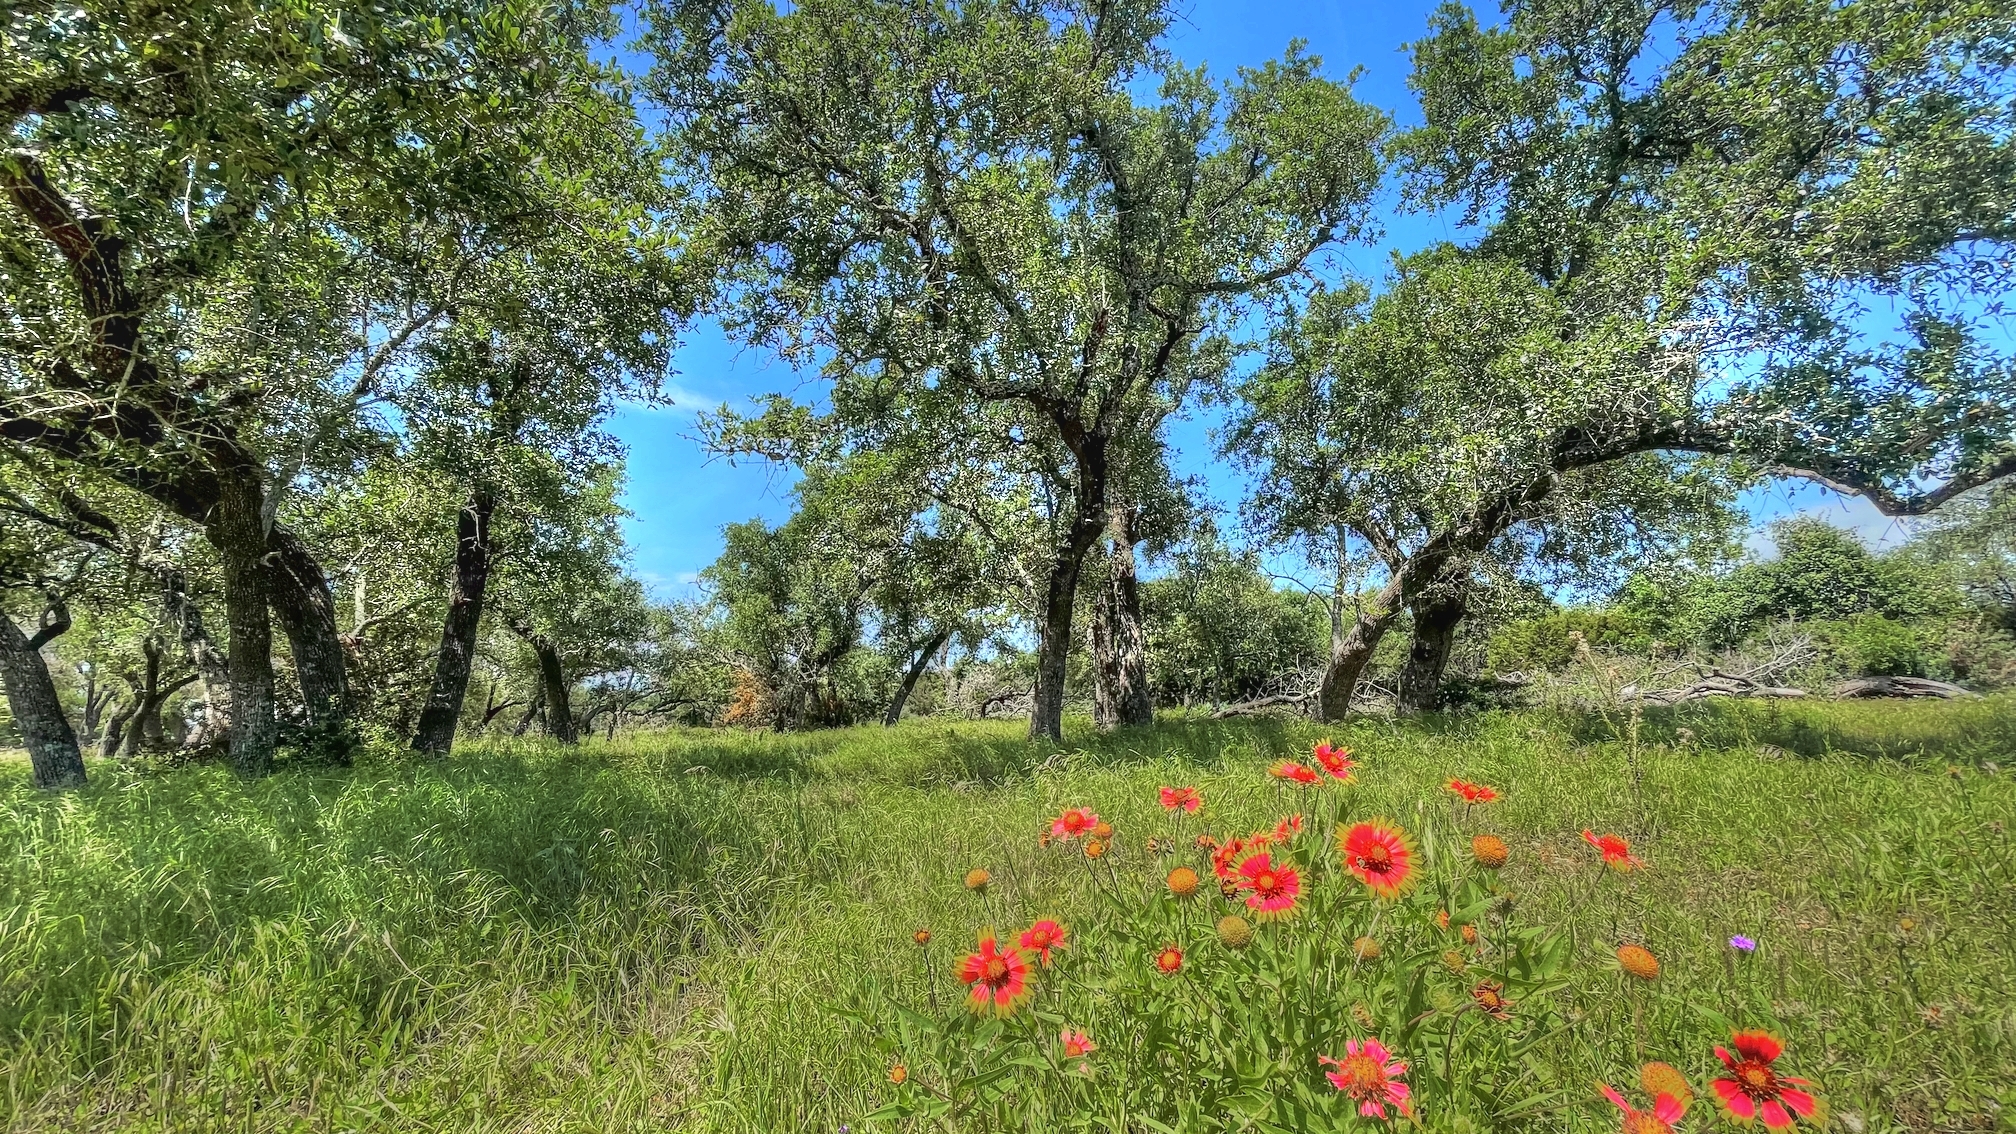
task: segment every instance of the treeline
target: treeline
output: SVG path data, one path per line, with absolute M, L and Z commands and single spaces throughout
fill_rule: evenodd
M 1159 703 L 1270 695 L 1288 671 L 1314 674 L 1313 713 L 1343 715 L 1398 626 L 1412 639 L 1393 694 L 1408 708 L 1437 704 L 1454 654 L 1521 586 L 1594 585 L 1621 566 L 1708 561 L 1730 532 L 1732 492 L 1766 475 L 1808 477 L 1902 515 L 1928 515 L 2016 472 L 2016 374 L 2003 341 L 1978 329 L 2005 292 L 2016 187 L 2006 5 L 1866 1 L 1751 7 L 1516 5 L 1494 25 L 1445 6 L 1411 47 L 1421 124 L 1404 130 L 1300 48 L 1218 84 L 1165 50 L 1170 3 L 653 0 L 635 8 L 576 3 L 27 4 L 0 40 L 0 439 L 0 663 L 11 723 L 44 785 L 82 782 L 82 752 L 220 754 L 245 775 L 378 742 L 438 755 L 466 728 L 540 729 L 563 742 L 631 720 L 818 726 L 925 707 L 1027 712 L 1032 736 L 1056 737 L 1075 689 L 1103 728 L 1146 721 Z M 821 377 L 817 398 L 702 419 L 715 453 L 788 462 L 803 478 L 790 521 L 734 527 L 700 604 L 656 605 L 626 571 L 618 524 L 622 455 L 604 425 L 616 402 L 657 398 L 684 326 L 701 316 Z M 1211 545 L 1194 485 L 1173 474 L 1166 424 L 1209 403 L 1229 414 L 1220 454 L 1255 486 L 1235 518 L 1243 539 L 1325 581 L 1289 601 Z M 1469 236 L 1398 260 L 1382 280 L 1348 279 L 1340 255 L 1376 239 L 1384 208 L 1439 211 Z M 1224 622 L 1255 638 L 1232 647 L 1196 629 Z M 1738 626 L 1704 599 L 1701 625 Z

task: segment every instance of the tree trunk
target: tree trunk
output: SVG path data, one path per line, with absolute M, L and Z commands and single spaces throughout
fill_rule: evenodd
M 150 635 L 141 642 L 144 664 L 141 679 L 132 686 L 136 712 L 130 720 L 120 755 L 128 759 L 136 758 L 144 745 L 159 746 L 162 730 L 159 718 L 159 707 L 164 697 L 159 688 L 161 653 L 158 642 Z
M 456 557 L 434 678 L 427 701 L 421 713 L 411 747 L 417 751 L 444 755 L 451 750 L 474 660 L 491 560 L 489 530 L 495 500 L 487 490 L 474 492 L 458 516 Z
M 111 758 L 117 755 L 123 742 L 125 728 L 137 708 L 137 701 L 120 704 L 109 719 L 99 742 L 99 754 L 101 758 Z
M 269 571 L 263 561 L 268 546 L 261 516 L 261 495 L 251 477 L 224 477 L 217 505 L 210 517 L 208 535 L 220 554 L 229 632 L 228 656 L 233 716 L 229 748 L 231 764 L 241 777 L 258 777 L 269 772 L 277 736 L 268 598 Z
M 548 637 L 533 630 L 529 624 L 513 620 L 510 628 L 534 648 L 540 673 L 540 685 L 533 712 L 538 712 L 543 705 L 547 734 L 563 744 L 573 745 L 579 741 L 570 705 L 570 690 L 558 648 Z M 521 722 L 519 727 L 521 736 L 527 722 Z
M 312 729 L 342 745 L 347 745 L 349 698 L 344 645 L 339 633 L 333 596 L 320 563 L 293 532 L 276 525 L 265 538 L 270 563 L 268 599 L 273 615 L 286 634 L 300 684 L 308 722 Z
M 1408 712 L 1432 711 L 1441 707 L 1441 686 L 1458 625 L 1467 614 L 1468 592 L 1463 579 L 1444 579 L 1410 604 L 1414 625 L 1409 657 L 1399 679 L 1398 692 L 1399 709 Z
M 537 689 L 525 712 L 515 726 L 513 732 L 514 737 L 522 737 L 526 735 L 532 724 L 543 712 L 545 693 L 543 682 Z
M 1048 576 L 1039 641 L 1035 682 L 1031 697 L 1030 738 L 1060 741 L 1064 694 L 1076 594 L 1084 558 L 1105 530 L 1107 464 L 1104 438 L 1080 434 L 1073 447 L 1078 471 L 1072 524 L 1056 554 Z
M 911 664 L 907 667 L 902 680 L 887 709 L 883 722 L 885 726 L 893 726 L 899 722 L 903 710 L 916 685 L 932 660 L 951 637 L 951 629 L 945 628 L 937 631 L 916 654 Z
M 50 606 L 35 636 L 24 635 L 10 617 L 0 613 L 0 685 L 4 685 L 9 708 L 30 756 L 34 784 L 43 788 L 70 788 L 84 785 L 86 773 L 75 734 L 61 704 L 40 648 L 68 628 L 71 622 L 59 601 Z
M 200 748 L 226 742 L 232 714 L 230 673 L 228 660 L 205 629 L 201 609 L 188 594 L 185 578 L 179 570 L 168 568 L 158 572 L 164 607 L 174 625 L 187 658 L 195 668 L 204 700 L 202 720 L 184 741 L 184 748 Z
M 1340 594 L 1333 597 L 1331 655 L 1318 693 L 1317 710 L 1319 719 L 1329 722 L 1342 721 L 1348 712 L 1358 680 L 1402 606 L 1402 581 L 1397 573 L 1368 604 L 1359 608 L 1346 627 Z
M 1132 507 L 1116 506 L 1111 512 L 1108 530 L 1111 540 L 1106 573 L 1096 593 L 1089 635 L 1094 677 L 1094 721 L 1101 731 L 1153 723 L 1153 705 L 1148 688 L 1145 637 L 1141 616 L 1134 549 L 1136 513 Z

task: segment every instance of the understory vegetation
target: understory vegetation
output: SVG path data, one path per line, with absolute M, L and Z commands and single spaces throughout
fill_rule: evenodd
M 1215 978 L 1264 1003 L 1270 992 L 1237 977 L 1325 928 L 1308 917 L 1260 925 L 1255 946 L 1230 951 L 1209 926 L 1227 905 L 1197 850 L 1150 853 L 1148 839 L 1265 829 L 1293 811 L 1357 821 L 1380 814 L 1421 835 L 1431 873 L 1455 871 L 1468 854 L 1456 827 L 1503 837 L 1506 925 L 1558 933 L 1566 960 L 1558 987 L 1514 1001 L 1508 1021 L 1466 1015 L 1460 1056 L 1479 1082 L 1519 1082 L 1498 1118 L 1476 1093 L 1420 1085 L 1446 1055 L 1409 1049 L 1425 1129 L 1614 1129 L 1617 1112 L 1594 1093 L 1599 1080 L 1634 1095 L 1641 1062 L 1672 1063 L 1703 1093 L 1728 1022 L 1778 1033 L 1790 1073 L 1812 1079 L 1844 1130 L 1991 1131 L 2016 1101 L 2016 1016 L 2010 1012 L 2012 858 L 2004 826 L 2016 812 L 2016 704 L 1994 697 L 1960 704 L 1693 704 L 1632 719 L 1536 711 L 1356 724 L 1329 734 L 1354 753 L 1358 781 L 1319 799 L 1269 779 L 1271 763 L 1306 758 L 1318 732 L 1305 722 L 1173 720 L 1107 737 L 1073 726 L 1065 747 L 1027 741 L 1009 722 L 924 723 L 790 735 L 701 731 L 625 736 L 612 745 L 488 742 L 440 764 L 376 759 L 245 782 L 217 766 L 164 773 L 106 767 L 81 791 L 48 796 L 11 767 L 0 800 L 0 999 L 7 1129 L 838 1130 L 960 1072 L 899 1041 L 896 1009 L 970 1026 L 955 968 L 980 931 L 1055 917 L 1075 935 L 1059 963 L 1114 970 L 1170 999 L 1206 1000 Z M 1167 1111 L 1121 1115 L 1145 1003 L 1117 992 L 1075 1000 L 1069 1022 L 1097 1043 L 1082 1072 L 1053 1065 L 1057 1036 L 1042 993 L 997 1041 L 1030 1058 L 949 1123 L 957 1129 L 1192 1129 Z M 1149 909 L 1178 862 L 1206 875 L 1201 907 L 1172 934 L 1189 969 L 1165 980 L 1152 970 L 1154 950 L 1106 934 L 1093 912 L 1108 891 Z M 1362 985 L 1409 954 L 1465 947 L 1431 921 L 1432 886 L 1419 913 L 1380 928 L 1386 959 L 1363 965 Z M 1100 860 L 1039 836 L 1064 808 L 1084 805 L 1114 828 Z M 1265 1092 L 1306 1094 L 1323 1083 L 1314 1061 L 1254 1070 Z M 1616 875 L 1577 832 L 1622 834 L 1646 869 Z M 1610 956 L 1621 940 L 1641 943 L 1659 959 L 1655 982 L 1633 981 Z M 1495 786 L 1502 798 L 1462 815 L 1443 786 L 1452 776 Z M 1196 815 L 1164 812 L 1157 791 L 1194 785 L 1205 802 Z M 1362 986 L 1346 982 L 1333 1002 L 1296 1005 L 1319 1017 L 1349 1012 Z M 1309 831 L 1304 870 L 1336 857 L 1327 831 Z M 1350 1108 L 1332 1097 L 1308 1129 L 1344 1128 Z M 1509 1063 L 1490 1035 L 1530 1044 Z M 992 874 L 984 894 L 961 882 L 976 867 Z M 1500 923 L 1482 918 L 1487 966 Z

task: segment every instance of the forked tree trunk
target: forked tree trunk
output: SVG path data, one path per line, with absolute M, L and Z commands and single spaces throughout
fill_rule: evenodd
M 1086 555 L 1097 542 L 1105 528 L 1107 466 L 1104 438 L 1080 435 L 1076 448 L 1078 483 L 1074 492 L 1073 521 L 1058 549 L 1047 578 L 1039 636 L 1035 682 L 1031 697 L 1029 738 L 1060 741 L 1067 666 L 1078 583 Z
M 1151 724 L 1154 710 L 1148 688 L 1145 634 L 1141 617 L 1135 555 L 1135 510 L 1129 506 L 1113 507 L 1108 528 L 1111 542 L 1104 575 L 1096 592 L 1089 636 L 1094 678 L 1094 722 L 1100 730 Z
M 187 593 L 186 580 L 179 570 L 170 568 L 159 571 L 164 607 L 174 625 L 187 658 L 195 668 L 203 698 L 203 718 L 184 741 L 185 748 L 207 747 L 227 741 L 232 713 L 229 664 L 225 653 L 218 647 L 205 628 L 201 609 Z
M 35 636 L 25 635 L 8 616 L 0 613 L 0 685 L 4 685 L 8 706 L 29 753 L 34 783 L 39 787 L 53 789 L 77 787 L 86 783 L 86 773 L 75 733 L 63 709 L 41 650 L 42 646 L 69 628 L 70 621 L 60 602 L 52 604 Z
M 1457 628 L 1468 612 L 1468 592 L 1461 579 L 1443 581 L 1410 604 L 1414 626 L 1409 655 L 1398 682 L 1398 705 L 1402 711 L 1421 712 L 1439 709 L 1442 703 L 1441 688 Z
M 487 490 L 474 492 L 458 515 L 456 556 L 434 678 L 411 745 L 415 751 L 444 754 L 451 750 L 473 665 L 491 564 L 490 523 L 495 501 Z
M 904 708 L 915 687 L 931 661 L 950 638 L 951 630 L 947 628 L 938 631 L 920 648 L 907 668 L 886 712 L 883 722 L 885 726 L 892 726 L 898 723 Z
M 99 754 L 101 758 L 112 758 L 118 754 L 122 745 L 126 727 L 137 709 L 137 701 L 120 702 L 108 720 L 99 742 Z
M 1347 619 L 1341 605 L 1342 595 L 1333 598 L 1331 654 L 1318 694 L 1317 713 L 1319 719 L 1329 722 L 1343 721 L 1348 711 L 1359 680 L 1402 606 L 1402 584 L 1397 575 L 1368 603 L 1361 606 Z
M 209 522 L 209 536 L 220 556 L 230 637 L 228 649 L 233 719 L 229 743 L 230 762 L 240 776 L 260 777 L 270 770 L 277 734 L 277 726 L 268 603 L 269 571 L 263 561 L 267 543 L 261 516 L 261 495 L 251 477 L 226 477 Z

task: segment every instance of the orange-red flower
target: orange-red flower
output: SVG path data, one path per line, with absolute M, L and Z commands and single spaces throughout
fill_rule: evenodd
M 1155 957 L 1155 964 L 1158 970 L 1165 974 L 1174 974 L 1180 971 L 1183 965 L 1184 957 L 1183 951 L 1178 947 L 1172 944 L 1164 947 Z
M 1290 865 L 1273 863 L 1269 854 L 1261 853 L 1247 858 L 1238 868 L 1242 889 L 1249 892 L 1245 902 L 1257 920 L 1267 921 L 1284 919 L 1294 914 L 1300 891 L 1299 873 Z
M 1080 1058 L 1086 1056 L 1098 1048 L 1083 1030 L 1074 1032 L 1066 1027 L 1059 1035 L 1065 1059 Z
M 1179 866 L 1170 871 L 1166 879 L 1166 884 L 1171 894 L 1178 898 L 1189 898 L 1195 894 L 1199 886 L 1199 877 L 1194 870 L 1186 866 Z
M 1402 829 L 1381 820 L 1360 823 L 1339 834 L 1338 842 L 1346 866 L 1364 882 L 1379 898 L 1392 899 L 1405 892 L 1415 881 L 1414 850 Z
M 1100 822 L 1098 815 L 1088 809 L 1075 807 L 1064 810 L 1051 824 L 1051 832 L 1053 836 L 1065 839 L 1074 839 L 1091 832 Z
M 1233 873 L 1232 863 L 1245 851 L 1265 845 L 1269 836 L 1261 835 L 1253 837 L 1233 837 L 1220 844 L 1216 845 L 1211 854 L 1211 863 L 1215 875 L 1222 879 L 1230 878 Z
M 1350 757 L 1348 748 L 1334 747 L 1326 740 L 1316 744 L 1313 753 L 1314 759 L 1321 768 L 1335 779 L 1349 783 L 1353 778 L 1353 770 L 1357 764 Z
M 1487 785 L 1470 782 L 1452 777 L 1445 786 L 1448 790 L 1462 798 L 1468 804 L 1495 802 L 1499 798 L 1497 790 Z
M 1336 1068 L 1324 1074 L 1333 1086 L 1357 1103 L 1361 1116 L 1387 1119 L 1386 1106 L 1390 1104 L 1403 1116 L 1412 1116 L 1409 1086 L 1402 1080 L 1407 1071 L 1407 1064 L 1394 1058 L 1376 1039 L 1352 1040 L 1345 1043 L 1346 1056 L 1341 1060 L 1319 1055 L 1319 1063 Z
M 1050 950 L 1067 947 L 1067 929 L 1054 920 L 1044 919 L 1035 922 L 1031 927 L 1020 934 L 1019 941 L 1021 948 L 1034 954 L 1042 965 L 1047 966 L 1050 962 Z
M 1285 818 L 1278 823 L 1272 834 L 1273 841 L 1287 843 L 1295 836 L 1301 833 L 1304 823 L 1303 818 L 1299 813 Z
M 1484 981 L 1473 987 L 1470 993 L 1473 1002 L 1480 1011 L 1499 1020 L 1509 1020 L 1512 1002 L 1503 996 L 1504 990 L 1502 985 L 1491 981 Z
M 1201 796 L 1197 788 L 1188 786 L 1182 787 L 1171 787 L 1165 786 L 1160 788 L 1160 801 L 1165 810 L 1174 811 L 1195 812 L 1201 804 Z
M 1631 854 L 1629 840 L 1610 832 L 1598 837 L 1590 830 L 1585 829 L 1581 834 L 1587 843 L 1601 852 L 1605 864 L 1613 869 L 1624 872 L 1644 867 L 1643 862 Z
M 1621 1134 L 1672 1134 L 1673 1126 L 1685 1114 L 1685 1104 L 1669 1092 L 1658 1094 L 1651 1111 L 1638 1111 L 1618 1092 L 1606 1084 L 1599 1084 L 1604 1095 L 1624 1112 Z
M 1773 1065 L 1784 1048 L 1781 1041 L 1766 1031 L 1737 1031 L 1732 1037 L 1733 1052 L 1718 1045 L 1714 1052 L 1731 1074 L 1727 1077 L 1712 1079 L 1711 1086 L 1724 1110 L 1739 1123 L 1759 1119 L 1768 1129 L 1782 1130 L 1794 1127 L 1798 1118 L 1816 1122 L 1822 1104 L 1809 1092 L 1800 1088 L 1810 1085 L 1806 1080 L 1780 1076 Z
M 1275 778 L 1305 786 L 1311 786 L 1320 782 L 1319 774 L 1313 769 L 1294 761 L 1284 759 L 1277 762 L 1269 768 L 1269 774 Z
M 978 950 L 964 959 L 959 968 L 960 980 L 970 986 L 969 1005 L 975 1012 L 993 1011 L 998 1015 L 1006 1016 L 1031 993 L 1026 962 L 1019 951 L 998 952 L 994 937 L 983 937 L 979 943 Z

